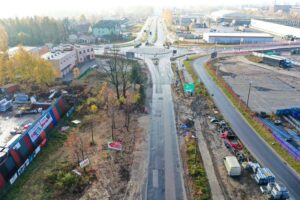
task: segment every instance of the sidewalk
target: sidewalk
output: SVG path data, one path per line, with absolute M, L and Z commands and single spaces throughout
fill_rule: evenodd
M 211 191 L 212 199 L 215 200 L 225 200 L 224 196 L 216 176 L 213 165 L 211 156 L 210 155 L 207 145 L 204 138 L 202 134 L 200 122 L 201 121 L 197 120 L 195 122 L 195 127 L 198 140 L 198 145 L 199 149 L 204 165 L 207 176 L 209 183 Z

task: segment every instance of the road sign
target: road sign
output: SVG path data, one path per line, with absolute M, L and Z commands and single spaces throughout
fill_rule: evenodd
M 194 83 L 189 83 L 191 84 L 184 84 L 184 92 L 194 92 L 195 91 L 195 87 Z

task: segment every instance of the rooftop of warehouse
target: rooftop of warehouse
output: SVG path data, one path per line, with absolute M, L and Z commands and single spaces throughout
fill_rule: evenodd
M 300 28 L 300 20 L 298 19 L 259 19 L 259 20 L 267 22 L 269 22 L 273 23 L 287 26 Z
M 207 35 L 211 37 L 258 37 L 273 38 L 273 36 L 269 34 L 265 33 L 255 33 L 251 32 L 243 33 L 231 33 L 225 32 L 227 33 L 223 32 L 206 32 L 208 33 L 204 33 L 204 35 Z

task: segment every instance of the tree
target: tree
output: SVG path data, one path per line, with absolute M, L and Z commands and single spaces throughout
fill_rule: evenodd
M 139 100 L 140 96 L 137 92 L 137 94 L 131 93 L 127 95 L 126 101 L 124 107 L 125 117 L 124 124 L 124 128 L 125 126 L 128 132 L 129 130 L 131 113 L 132 113 L 134 106 L 137 102 Z
M 79 22 L 82 23 L 86 23 L 87 21 L 87 20 L 84 14 L 81 14 L 79 18 Z
M 131 69 L 130 77 L 130 81 L 133 85 L 134 83 L 134 91 L 135 89 L 136 84 L 142 84 L 144 81 L 144 79 L 141 68 L 138 63 L 134 63 Z
M 118 100 L 122 95 L 125 99 L 126 97 L 126 92 L 129 88 L 131 86 L 129 86 L 131 75 L 130 77 L 129 69 L 133 67 L 134 66 L 134 62 L 121 57 L 122 56 L 118 54 L 119 50 L 117 48 L 113 48 L 112 51 L 112 58 L 108 63 L 109 68 L 105 70 L 109 76 L 111 84 L 114 86 L 116 92 L 117 98 Z
M 17 35 L 19 40 L 19 44 L 20 44 L 24 45 L 25 39 L 27 39 L 29 37 L 27 33 L 21 32 L 20 31 Z
M 122 94 L 125 99 L 126 97 L 126 92 L 129 88 L 129 82 L 130 78 L 129 67 L 132 67 L 133 65 L 133 61 L 127 60 L 123 58 L 121 58 L 119 62 L 120 73 L 122 89 Z
M 105 107 L 108 111 L 107 107 L 108 109 L 108 99 L 109 91 L 108 82 L 105 81 L 101 86 L 101 87 L 96 97 L 97 99 L 97 103 L 98 101 L 99 105 Z
M 116 128 L 115 121 L 115 112 L 117 103 L 114 93 L 110 91 L 108 94 L 108 103 L 107 107 L 109 112 L 110 112 L 111 118 L 111 131 L 112 141 L 114 138 L 114 129 Z
M 112 51 L 112 58 L 113 59 L 109 60 L 108 65 L 109 69 L 106 69 L 104 68 L 109 76 L 111 84 L 114 86 L 116 92 L 117 98 L 118 100 L 120 97 L 120 93 L 119 89 L 120 83 L 120 77 L 119 73 L 118 60 L 120 55 L 118 55 L 119 49 L 115 48 L 113 48 Z
M 87 150 L 87 146 L 83 141 L 78 135 L 79 130 L 78 128 L 74 128 L 72 132 L 69 135 L 65 144 L 70 155 L 72 159 L 73 160 L 75 160 L 79 165 L 80 161 L 81 161 L 85 159 L 85 155 Z
M 36 46 L 37 45 L 43 45 L 48 42 L 55 43 L 59 43 L 65 41 L 70 31 L 66 25 L 64 20 L 56 20 L 52 18 L 46 17 L 39 17 L 35 16 L 35 17 L 16 18 L 12 18 L 4 19 L 0 20 L 0 24 L 5 28 L 8 35 L 9 35 L 8 40 L 9 46 L 15 46 L 20 44 Z
M 90 111 L 94 114 L 98 111 L 98 107 L 94 104 L 93 103 L 90 107 Z M 95 144 L 94 139 L 93 124 L 93 118 L 90 123 L 91 125 L 92 140 L 92 145 L 94 145 Z
M 21 83 L 25 83 L 30 85 L 32 84 L 47 85 L 53 83 L 59 72 L 50 62 L 41 58 L 37 55 L 32 54 L 27 52 L 22 47 L 18 47 L 20 48 L 14 56 L 7 60 L 7 66 L 3 73 L 7 75 L 7 78 L 9 82 Z
M 0 53 L 1 51 L 4 52 L 7 50 L 8 44 L 8 35 L 5 29 L 1 24 L 0 27 Z

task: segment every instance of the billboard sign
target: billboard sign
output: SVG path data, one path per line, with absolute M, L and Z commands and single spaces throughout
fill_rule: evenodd
M 43 131 L 43 129 L 39 122 L 37 122 L 28 132 L 30 138 L 32 142 L 36 142 L 35 141 Z
M 46 129 L 51 122 L 52 122 L 52 118 L 50 114 L 51 113 L 48 113 L 42 117 L 39 122 L 40 123 L 42 128 L 45 129 Z

